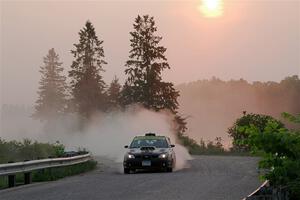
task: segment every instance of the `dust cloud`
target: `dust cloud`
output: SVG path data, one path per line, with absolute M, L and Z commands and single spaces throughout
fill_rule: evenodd
M 171 142 L 175 144 L 176 162 L 175 170 L 177 170 L 188 167 L 187 160 L 192 159 L 186 148 L 179 144 L 174 133 L 174 126 L 171 114 L 167 112 L 155 112 L 147 110 L 138 106 L 132 106 L 125 111 L 106 113 L 95 113 L 91 119 L 80 129 L 77 128 L 80 123 L 80 118 L 75 115 L 68 115 L 63 117 L 59 117 L 49 123 L 45 124 L 37 120 L 32 119 L 29 114 L 30 112 L 26 114 L 15 116 L 16 115 L 9 116 L 1 111 L 1 128 L 0 137 L 9 140 L 13 139 L 20 140 L 27 138 L 34 140 L 53 143 L 57 141 L 65 145 L 67 150 L 75 150 L 84 148 L 92 152 L 93 155 L 107 157 L 117 162 L 122 162 L 125 151 L 124 145 L 128 145 L 134 136 L 139 135 L 143 135 L 148 132 L 152 132 L 170 137 Z

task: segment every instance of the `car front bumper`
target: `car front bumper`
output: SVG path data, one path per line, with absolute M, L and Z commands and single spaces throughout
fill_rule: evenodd
M 124 168 L 131 169 L 159 169 L 168 168 L 172 168 L 173 166 L 172 160 L 168 159 L 154 158 L 156 159 L 150 159 L 144 160 L 146 159 L 141 159 L 133 158 L 135 159 L 130 159 L 124 160 L 123 164 Z M 148 166 L 143 165 L 143 161 L 147 161 L 149 164 L 149 160 L 151 163 L 152 164 Z

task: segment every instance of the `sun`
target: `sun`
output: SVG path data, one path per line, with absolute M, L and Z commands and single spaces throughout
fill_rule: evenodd
M 205 17 L 218 17 L 223 15 L 223 0 L 201 0 L 201 3 L 198 8 Z

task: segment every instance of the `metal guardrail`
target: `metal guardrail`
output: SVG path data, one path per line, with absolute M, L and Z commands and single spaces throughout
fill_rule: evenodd
M 35 170 L 47 169 L 48 168 L 67 166 L 81 163 L 86 162 L 92 159 L 90 154 L 89 153 L 87 154 L 70 157 L 58 158 L 45 159 L 28 161 L 12 163 L 4 164 L 0 164 L 0 176 L 8 176 L 8 186 L 13 188 L 16 184 L 16 173 L 24 173 L 24 180 L 25 184 L 27 184 L 31 183 L 31 172 Z
M 85 162 L 91 159 L 91 156 L 88 152 L 88 154 L 70 157 L 63 158 L 59 158 L 45 159 L 28 161 L 4 164 L 0 164 L 0 176 L 7 175 L 9 175 L 22 172 L 23 173 L 29 172 L 34 170 L 50 168 L 55 167 L 72 165 L 80 163 Z
M 277 188 L 271 187 L 268 180 L 262 184 L 262 185 L 249 195 L 242 200 L 289 200 L 289 194 L 287 188 L 288 187 L 281 187 Z
M 242 200 L 254 200 L 255 198 L 265 200 L 261 198 L 259 194 L 259 197 L 258 194 L 261 190 L 263 188 L 269 185 L 269 181 L 267 179 L 262 185 L 249 195 Z

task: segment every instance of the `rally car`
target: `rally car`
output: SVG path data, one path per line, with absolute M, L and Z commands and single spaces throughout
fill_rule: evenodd
M 176 145 L 171 144 L 170 138 L 163 136 L 158 136 L 153 133 L 148 133 L 143 136 L 138 136 L 134 137 L 130 145 L 128 147 L 126 144 L 125 148 L 128 148 L 128 151 L 125 153 L 123 165 L 124 169 L 124 173 L 127 174 L 131 172 L 135 172 L 137 170 L 161 170 L 169 172 L 172 172 L 175 166 L 176 160 L 175 154 L 173 148 Z

